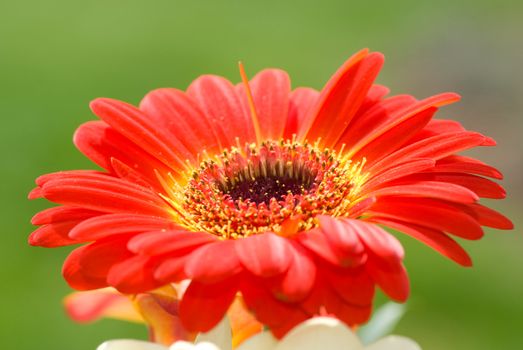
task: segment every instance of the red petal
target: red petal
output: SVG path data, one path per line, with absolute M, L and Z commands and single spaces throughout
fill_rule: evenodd
M 424 129 L 424 131 L 429 131 L 435 134 L 440 134 L 452 132 L 453 133 L 466 131 L 465 129 L 459 122 L 451 120 L 447 120 L 433 119 Z
M 161 264 L 159 265 L 154 274 L 154 278 L 162 282 L 162 284 L 173 283 L 188 279 L 188 277 L 185 272 L 185 266 L 191 254 L 186 255 L 177 256 L 170 258 L 164 258 Z
M 385 96 L 390 92 L 390 89 L 383 85 L 373 84 L 370 88 L 357 114 L 359 115 L 368 112 L 366 111 L 376 104 Z
M 293 90 L 290 95 L 288 116 L 286 122 L 283 138 L 287 139 L 291 139 L 294 134 L 298 134 L 303 125 L 305 118 L 310 110 L 316 103 L 319 96 L 319 92 L 311 88 L 302 87 Z
M 326 269 L 322 269 L 320 264 L 316 264 L 318 269 L 316 276 L 316 281 L 315 285 L 309 294 L 306 299 L 300 302 L 300 306 L 305 312 L 311 316 L 319 315 L 324 305 L 324 300 L 329 294 L 334 292 L 329 288 L 330 284 L 326 279 L 326 274 L 324 270 L 329 270 L 330 266 Z
M 222 148 L 227 148 L 236 145 L 236 138 L 240 138 L 240 142 L 251 142 L 256 140 L 250 114 L 244 113 L 239 97 L 233 85 L 227 80 L 218 76 L 208 75 L 204 75 L 193 81 L 187 90 L 187 94 L 194 99 L 206 116 L 211 128 L 216 134 Z
M 338 251 L 340 256 L 342 256 L 341 266 L 345 267 L 359 265 L 364 257 L 365 249 L 353 227 L 343 220 L 336 219 L 329 216 L 322 215 L 317 217 L 319 221 L 319 227 L 323 232 L 327 240 L 334 250 Z
M 211 285 L 204 284 L 194 281 L 191 282 L 182 299 L 180 305 L 180 316 L 183 324 L 187 330 L 191 331 L 206 332 L 213 328 L 224 316 L 235 297 L 237 290 L 237 284 L 229 280 Z
M 46 209 L 38 213 L 30 220 L 33 225 L 40 225 L 53 223 L 65 221 L 80 220 L 86 219 L 95 216 L 102 214 L 99 212 L 77 207 L 59 206 Z
M 111 99 L 99 98 L 90 103 L 91 108 L 94 113 L 131 141 L 168 166 L 175 168 L 184 168 L 186 159 L 191 161 L 195 160 L 196 155 L 191 153 L 181 142 L 174 138 L 169 136 L 167 132 L 162 128 L 158 128 L 156 124 L 141 111 L 135 107 L 123 102 Z
M 502 199 L 506 197 L 506 193 L 502 186 L 488 179 L 474 175 L 454 173 L 432 173 L 430 174 L 418 174 L 413 176 L 412 179 L 431 181 L 445 182 L 464 187 L 477 194 L 479 197 L 486 198 Z
M 359 261 L 348 261 L 346 256 L 342 255 L 341 252 L 331 245 L 324 232 L 319 229 L 312 229 L 312 230 L 300 233 L 295 236 L 295 240 L 301 245 L 306 248 L 314 254 L 329 263 L 336 266 L 353 265 L 357 264 Z M 360 263 L 364 261 L 364 257 L 359 259 Z
M 46 224 L 33 231 L 29 237 L 29 244 L 34 246 L 49 247 L 57 247 L 70 245 L 75 244 L 80 242 L 68 237 L 69 231 L 81 221 L 75 220 L 73 221 L 66 221 L 48 224 Z
M 108 284 L 114 287 L 122 293 L 131 294 L 139 293 L 155 289 L 161 286 L 161 282 L 154 279 L 153 275 L 156 268 L 159 264 L 159 262 L 147 256 L 133 256 L 132 258 L 124 260 L 112 266 L 108 273 L 107 280 Z
M 241 286 L 241 291 L 246 305 L 251 312 L 253 312 L 257 320 L 264 324 L 271 329 L 288 326 L 294 326 L 309 317 L 296 304 L 292 304 L 279 301 L 274 298 L 271 293 L 264 289 L 257 279 L 248 280 L 248 281 Z
M 403 259 L 404 255 L 403 247 L 396 238 L 375 224 L 370 223 L 360 220 L 348 219 L 344 219 L 347 231 L 351 230 L 355 234 L 356 234 L 369 250 L 382 260 L 392 264 L 396 264 Z
M 108 214 L 95 217 L 84 221 L 75 227 L 70 233 L 70 237 L 82 241 L 89 241 L 96 240 L 113 235 L 128 233 L 135 233 L 165 229 L 173 229 L 176 225 L 170 220 L 146 215 L 130 214 Z
M 76 147 L 93 162 L 106 170 L 111 171 L 112 169 L 110 162 L 110 158 L 120 153 L 125 153 L 115 147 L 111 147 L 111 143 L 107 141 L 109 139 L 106 135 L 111 129 L 109 125 L 102 121 L 89 121 L 79 126 L 75 132 L 73 137 L 73 141 Z M 133 144 L 123 137 L 124 136 L 119 135 L 124 143 L 126 140 L 129 144 Z M 114 130 L 111 131 L 116 134 Z
M 424 128 L 409 141 L 409 143 L 413 143 L 439 134 L 458 133 L 466 131 L 466 129 L 458 122 L 451 120 L 444 120 L 432 119 Z
M 87 209 L 104 212 L 125 213 L 138 213 L 169 218 L 172 217 L 167 206 L 160 197 L 155 194 L 150 189 L 135 185 L 123 180 L 106 176 L 92 174 L 87 176 L 78 177 L 74 175 L 67 177 L 58 178 L 54 180 L 46 182 L 43 187 L 43 194 L 46 199 L 60 204 L 83 207 Z
M 302 300 L 310 293 L 314 285 L 316 274 L 316 266 L 305 249 L 299 246 L 296 246 L 291 248 L 292 261 L 287 271 L 283 277 L 278 279 L 277 281 L 271 289 L 276 298 L 282 301 L 295 302 Z
M 108 286 L 106 279 L 109 269 L 114 265 L 130 257 L 131 253 L 127 250 L 126 246 L 129 236 L 113 239 L 100 241 L 75 249 L 67 258 L 64 263 L 62 271 L 63 275 L 67 282 L 73 289 L 82 290 L 96 289 Z
M 259 120 L 263 139 L 279 140 L 283 135 L 287 119 L 289 107 L 290 80 L 286 72 L 278 69 L 267 69 L 258 73 L 249 83 L 250 88 L 252 92 L 254 103 Z M 244 113 L 249 114 L 248 101 L 245 92 L 245 86 L 239 85 L 239 94 L 244 107 Z
M 432 181 L 415 181 L 417 182 L 407 183 L 400 185 L 388 186 L 372 191 L 371 194 L 376 197 L 385 196 L 418 197 L 439 199 L 462 203 L 473 203 L 480 198 L 473 192 L 465 187 L 446 182 Z
M 404 266 L 400 263 L 392 268 L 385 268 L 380 264 L 374 260 L 369 260 L 367 266 L 369 273 L 382 290 L 392 299 L 399 302 L 403 302 L 407 300 L 410 292 L 410 286 L 408 277 Z
M 301 323 L 305 321 L 309 318 L 306 314 L 298 312 L 294 312 L 287 318 L 286 318 L 284 323 L 280 325 L 270 327 L 270 331 L 275 338 L 281 339 L 289 332 L 294 328 Z
M 378 217 L 373 217 L 371 220 L 397 230 L 411 236 L 427 245 L 448 258 L 463 266 L 471 266 L 472 262 L 467 252 L 454 240 L 443 232 L 441 231 L 431 229 L 413 224 L 409 224 Z
M 355 305 L 344 301 L 341 297 L 334 293 L 330 293 L 325 299 L 325 308 L 327 312 L 333 314 L 338 318 L 349 326 L 353 326 L 361 324 L 366 322 L 370 317 L 372 309 L 372 304 L 364 305 Z
M 198 232 L 191 232 L 181 229 L 176 230 L 149 232 L 138 235 L 132 238 L 127 247 L 132 251 L 140 254 L 152 256 L 166 254 L 183 254 L 194 250 L 203 245 L 216 241 L 216 237 L 208 233 Z
M 486 138 L 482 134 L 471 132 L 456 133 L 442 134 L 424 139 L 404 147 L 384 158 L 372 165 L 368 171 L 372 172 L 375 168 L 380 170 L 389 168 L 410 159 L 429 158 L 436 160 L 444 158 L 455 153 L 481 145 L 485 142 Z
M 148 93 L 140 103 L 140 107 L 151 119 L 159 128 L 163 128 L 174 138 L 180 141 L 184 146 L 188 150 L 193 154 L 201 154 L 204 149 L 211 152 L 220 152 L 219 143 L 211 125 L 201 110 L 197 107 L 197 103 L 190 98 L 183 92 L 179 90 L 170 88 L 162 88 Z
M 160 192 L 164 192 L 163 188 L 157 185 L 156 180 L 152 181 L 145 176 L 121 161 L 115 158 L 111 158 L 111 165 L 114 172 L 116 176 L 129 182 L 143 187 L 153 189 L 153 186 L 156 186 L 156 189 Z
M 362 104 L 366 96 L 384 61 L 383 55 L 379 53 L 368 53 L 368 50 L 363 50 L 348 59 L 327 83 L 321 92 L 318 103 L 311 111 L 305 121 L 303 129 L 304 133 L 298 136 L 300 140 L 307 139 L 312 142 L 320 138 L 324 146 L 330 148 L 334 146 L 339 139 Z
M 272 233 L 265 233 L 258 235 L 250 236 L 235 242 L 236 252 L 240 261 L 245 268 L 256 276 L 268 277 L 284 273 L 288 268 L 292 260 L 292 254 L 290 244 L 288 240 Z
M 452 204 L 430 199 L 419 199 L 396 198 L 389 197 L 380 199 L 376 204 L 368 213 L 383 217 L 428 227 L 434 229 L 448 232 L 466 239 L 480 239 L 483 235 L 483 231 L 477 221 L 471 216 L 466 213 L 457 205 Z
M 209 244 L 199 249 L 191 255 L 186 265 L 185 271 L 191 279 L 204 283 L 215 283 L 239 274 L 243 269 L 239 260 L 236 247 L 238 241 L 217 241 L 217 242 Z
M 370 190 L 380 186 L 385 183 L 410 175 L 418 173 L 425 170 L 430 169 L 435 165 L 435 161 L 430 159 L 413 159 L 404 163 L 398 164 L 382 172 L 379 172 L 370 178 L 363 186 L 364 192 L 366 193 L 370 192 Z
M 47 182 L 55 180 L 75 178 L 76 179 L 91 179 L 94 175 L 94 177 L 98 177 L 105 179 L 109 179 L 113 177 L 111 175 L 103 172 L 90 170 L 71 170 L 69 171 L 62 171 L 51 173 L 39 176 L 35 181 L 38 186 L 43 187 Z
M 355 203 L 350 209 L 350 218 L 356 219 L 363 215 L 366 211 L 374 205 L 376 201 L 376 197 L 370 197 L 363 199 L 360 201 Z M 363 195 L 362 198 L 364 198 Z
M 410 137 L 418 132 L 433 116 L 437 109 L 432 107 L 412 115 L 408 115 L 398 119 L 379 130 L 375 130 L 368 138 L 364 139 L 350 150 L 352 159 L 357 160 L 365 158 L 368 163 L 371 164 L 384 156 L 388 155 L 397 149 L 407 141 Z
M 80 126 L 76 131 L 73 140 L 78 149 L 94 162 L 100 166 L 112 172 L 115 171 L 112 159 L 115 158 L 137 172 L 143 175 L 152 184 L 157 184 L 157 179 L 155 173 L 156 170 L 162 173 L 167 173 L 174 170 L 148 153 L 112 128 L 103 121 L 91 121 Z
M 373 126 L 372 131 L 367 137 L 363 138 L 355 145 L 349 148 L 353 159 L 358 159 L 365 157 L 369 163 L 385 155 L 389 154 L 403 144 L 424 127 L 428 123 L 439 106 L 445 105 L 459 100 L 459 96 L 452 93 L 445 93 L 428 98 L 397 112 L 381 125 Z
M 478 160 L 468 157 L 456 155 L 452 155 L 442 159 L 438 161 L 433 169 L 426 171 L 434 172 L 457 173 L 468 173 L 478 175 L 485 176 L 497 179 L 503 179 L 503 175 L 499 171 L 493 167 L 486 164 Z
M 30 191 L 28 195 L 28 199 L 32 200 L 35 199 L 41 198 L 43 197 L 42 190 L 40 187 L 36 187 Z
M 478 223 L 484 226 L 500 229 L 506 230 L 510 230 L 514 228 L 513 223 L 507 218 L 498 212 L 494 210 L 479 204 L 470 204 L 472 205 L 463 206 L 463 210 L 476 219 Z
M 372 301 L 375 293 L 374 282 L 364 270 L 360 269 L 342 269 L 334 270 L 330 269 L 323 272 L 328 280 L 331 287 L 343 300 L 346 303 L 357 306 L 366 307 L 372 305 Z
M 391 97 L 377 103 L 371 108 L 364 113 L 355 117 L 338 142 L 338 147 L 342 144 L 346 144 L 346 149 L 350 149 L 359 142 L 383 126 L 395 119 L 410 106 L 416 102 L 415 98 L 409 95 L 400 95 L 398 96 Z

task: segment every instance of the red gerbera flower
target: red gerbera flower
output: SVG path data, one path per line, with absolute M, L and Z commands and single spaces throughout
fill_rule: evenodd
M 191 331 L 208 331 L 222 318 L 238 291 L 256 318 L 280 335 L 303 320 L 317 314 L 333 314 L 351 326 L 368 320 L 376 285 L 392 299 L 403 302 L 409 294 L 409 283 L 402 261 L 404 252 L 399 242 L 380 226 L 387 226 L 413 236 L 464 267 L 472 264 L 468 255 L 451 236 L 474 240 L 483 237 L 482 225 L 507 230 L 513 226 L 504 216 L 478 203 L 479 197 L 504 198 L 504 189 L 486 177 L 501 179 L 501 174 L 491 166 L 455 153 L 475 147 L 495 145 L 493 139 L 465 130 L 458 122 L 431 119 L 439 107 L 459 100 L 457 94 L 447 93 L 420 100 L 408 95 L 389 96 L 387 87 L 372 84 L 383 64 L 383 55 L 364 50 L 351 57 L 332 77 L 321 92 L 308 88 L 291 89 L 289 78 L 283 70 L 268 69 L 236 86 L 222 77 L 207 75 L 196 79 L 187 90 L 161 89 L 150 92 L 138 107 L 106 98 L 94 100 L 90 107 L 101 120 L 82 124 L 74 136 L 75 145 L 104 171 L 67 171 L 40 176 L 30 198 L 42 197 L 62 205 L 40 212 L 31 221 L 40 227 L 30 237 L 30 244 L 49 247 L 87 243 L 70 254 L 63 267 L 63 275 L 72 288 L 84 290 L 113 286 L 125 294 L 143 292 L 184 279 L 192 280 L 179 306 L 183 324 Z

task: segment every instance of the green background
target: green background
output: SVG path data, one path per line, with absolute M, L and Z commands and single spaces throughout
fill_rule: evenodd
M 20 0 L 0 2 L 0 111 L 1 175 L 0 314 L 0 342 L 2 349 L 93 349 L 105 339 L 146 336 L 141 326 L 108 320 L 89 325 L 77 325 L 66 318 L 60 301 L 69 290 L 60 275 L 61 262 L 71 248 L 50 250 L 27 246 L 27 237 L 32 228 L 28 221 L 33 214 L 50 205 L 44 201 L 27 201 L 26 195 L 38 175 L 58 170 L 94 167 L 71 144 L 72 133 L 80 123 L 94 118 L 88 108 L 88 102 L 98 96 L 112 97 L 135 103 L 150 89 L 168 86 L 184 88 L 199 74 L 216 73 L 238 82 L 237 61 L 243 60 L 250 75 L 265 67 L 280 67 L 290 72 L 294 86 L 306 85 L 319 88 L 348 56 L 364 46 L 385 53 L 388 60 L 378 81 L 391 87 L 394 93 L 411 93 L 420 98 L 451 89 L 463 95 L 463 102 L 440 111 L 440 116 L 456 119 L 467 127 L 487 134 L 498 140 L 500 146 L 473 153 L 504 171 L 509 198 L 491 205 L 512 217 L 517 229 L 511 232 L 489 232 L 480 242 L 462 242 L 476 262 L 472 269 L 462 268 L 446 260 L 419 243 L 402 237 L 407 253 L 406 262 L 413 288 L 409 311 L 395 332 L 417 340 L 425 350 L 502 349 L 520 349 L 523 345 L 523 246 L 520 232 L 522 201 L 522 116 L 522 24 L 523 2 L 513 1 L 258 1 L 113 1 Z

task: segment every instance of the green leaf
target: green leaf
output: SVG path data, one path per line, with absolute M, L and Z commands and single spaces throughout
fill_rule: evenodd
M 364 344 L 369 344 L 390 333 L 396 326 L 406 311 L 406 307 L 405 304 L 400 304 L 389 302 L 377 309 L 369 323 L 359 329 L 357 333 Z

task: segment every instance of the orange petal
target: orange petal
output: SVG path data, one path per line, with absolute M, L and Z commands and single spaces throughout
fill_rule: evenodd
M 233 338 L 232 343 L 233 348 L 235 348 L 241 344 L 244 341 L 254 335 L 263 331 L 263 325 L 255 319 L 255 318 L 246 308 L 243 303 L 242 298 L 238 296 L 232 304 L 228 311 L 228 315 L 230 319 L 232 331 Z
M 141 315 L 149 327 L 151 340 L 157 343 L 166 345 L 170 345 L 176 341 L 181 340 L 194 341 L 196 333 L 188 332 L 182 325 L 178 313 L 178 297 L 175 289 L 171 286 L 167 286 L 146 294 L 139 294 L 134 297 L 133 302 L 136 309 Z
M 92 322 L 104 317 L 117 319 L 134 322 L 144 322 L 142 317 L 134 308 L 131 302 L 127 296 L 118 293 L 115 289 L 109 288 L 104 288 L 96 290 L 83 292 L 78 292 L 72 293 L 65 297 L 64 302 L 66 311 L 70 318 L 77 322 Z

